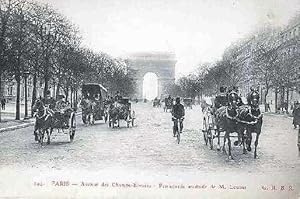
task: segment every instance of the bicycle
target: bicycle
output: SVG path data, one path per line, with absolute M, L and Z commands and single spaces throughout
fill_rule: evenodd
M 176 136 L 178 145 L 180 142 L 180 134 L 182 133 L 180 130 L 180 133 L 178 127 L 179 125 L 181 130 L 182 130 L 182 125 L 183 125 L 182 123 L 184 118 L 183 117 L 181 118 L 173 118 L 175 117 L 172 118 L 174 122 L 173 130 L 173 134 L 175 138 Z

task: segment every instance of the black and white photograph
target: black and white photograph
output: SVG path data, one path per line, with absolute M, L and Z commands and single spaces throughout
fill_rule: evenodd
M 300 199 L 300 0 L 0 0 L 0 199 L 114 198 L 185 199 L 193 198 L 222 199 Z

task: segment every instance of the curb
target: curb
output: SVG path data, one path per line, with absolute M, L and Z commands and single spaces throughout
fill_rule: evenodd
M 281 114 L 270 112 L 261 112 L 265 115 L 270 115 L 279 117 L 292 118 L 293 118 L 293 116 L 289 114 Z
M 19 129 L 24 128 L 31 126 L 33 126 L 35 122 L 31 122 L 27 123 L 14 126 L 3 128 L 0 129 L 0 133 L 6 132 L 7 131 L 11 131 Z
M 35 121 L 31 121 L 33 122 L 30 122 L 23 124 L 13 126 L 2 128 L 0 128 L 0 133 L 6 132 L 7 131 L 11 131 L 19 129 L 24 128 L 31 126 L 33 126 L 35 123 Z M 79 115 L 83 112 L 78 112 L 74 114 L 77 116 Z

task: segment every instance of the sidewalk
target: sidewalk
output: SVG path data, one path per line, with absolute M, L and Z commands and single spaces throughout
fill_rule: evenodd
M 286 111 L 282 111 L 275 113 L 275 105 L 273 104 L 274 105 L 270 105 L 271 111 L 269 112 L 265 112 L 265 105 L 260 105 L 260 109 L 262 113 L 266 114 L 270 114 L 274 115 L 287 117 L 289 118 L 293 117 L 292 114 L 292 110 L 288 110 L 289 112 L 287 115 Z
M 7 105 L 6 103 L 6 108 L 5 110 L 1 110 L 1 116 L 0 129 L 0 133 L 7 131 L 10 131 L 18 129 L 23 128 L 30 126 L 33 126 L 35 122 L 35 118 L 31 118 L 24 120 L 24 104 L 21 104 L 21 108 L 20 110 L 21 114 L 20 120 L 15 120 L 15 104 L 13 103 L 8 103 Z M 29 104 L 28 109 L 28 116 L 31 116 L 31 107 Z M 76 116 L 81 114 L 81 110 L 78 110 L 76 114 Z
M 22 128 L 33 125 L 35 120 L 32 118 L 25 120 L 24 121 L 24 116 L 25 108 L 24 104 L 21 104 L 20 113 L 21 111 L 20 117 L 21 115 L 20 120 L 15 120 L 15 103 L 7 103 L 5 109 L 6 110 L 0 110 L 1 112 L 0 132 L 1 133 L 5 131 L 8 131 L 17 129 Z M 29 104 L 28 109 L 28 114 L 30 117 L 31 113 L 31 107 Z

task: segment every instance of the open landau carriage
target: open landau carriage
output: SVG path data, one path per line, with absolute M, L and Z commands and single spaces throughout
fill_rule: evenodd
M 209 144 L 210 148 L 213 149 L 214 143 L 214 139 L 217 138 L 218 140 L 217 149 L 220 150 L 220 139 L 222 136 L 224 142 L 222 148 L 225 153 L 227 153 L 229 159 L 233 159 L 231 152 L 231 142 L 230 138 L 238 138 L 234 143 L 235 146 L 243 146 L 243 153 L 244 155 L 247 151 L 251 151 L 252 133 L 256 134 L 254 145 L 255 145 L 254 152 L 254 158 L 257 158 L 257 147 L 262 125 L 262 114 L 259 108 L 259 92 L 256 90 L 251 90 L 247 98 L 247 105 L 238 105 L 240 98 L 236 92 L 231 92 L 227 95 L 228 101 L 228 106 L 223 106 L 217 109 L 214 107 L 208 105 L 204 110 L 203 124 L 203 128 L 202 130 L 205 143 L 207 145 Z M 228 146 L 228 150 L 226 152 L 225 145 L 227 141 Z
M 193 99 L 191 98 L 184 98 L 183 101 L 184 106 L 187 108 L 193 109 L 192 108 L 193 102 Z
M 153 100 L 153 107 L 161 107 L 161 100 L 156 98 Z
M 134 126 L 135 116 L 135 112 L 136 111 L 132 110 L 131 104 L 129 100 L 129 98 L 122 98 L 117 101 L 111 104 L 110 104 L 108 113 L 109 127 L 115 128 L 113 127 L 117 124 L 118 128 L 120 125 L 120 120 L 124 120 L 126 122 L 127 126 L 127 127 Z
M 36 120 L 35 124 L 34 129 L 35 140 L 41 143 L 42 146 L 45 142 L 46 136 L 47 134 L 47 144 L 50 144 L 50 137 L 54 129 L 57 129 L 58 134 L 59 133 L 64 133 L 69 135 L 70 141 L 71 143 L 73 140 L 75 135 L 76 127 L 76 119 L 75 110 L 69 106 L 65 108 L 63 112 L 59 112 L 52 109 L 50 109 L 49 105 L 44 104 L 43 100 L 39 99 L 37 99 L 32 109 L 35 111 L 35 116 Z

